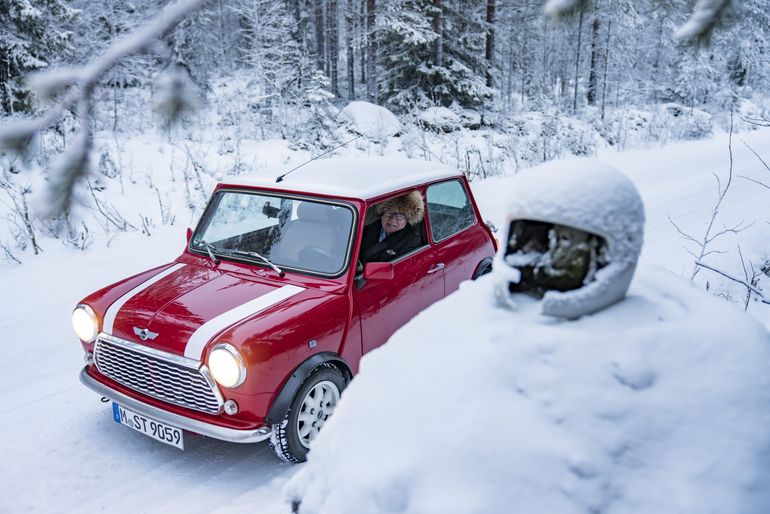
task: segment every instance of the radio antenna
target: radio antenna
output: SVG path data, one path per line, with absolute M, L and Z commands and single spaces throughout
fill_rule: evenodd
M 333 148 L 314 157 L 290 170 L 276 178 L 276 183 L 282 182 L 284 178 L 289 174 L 311 162 L 318 159 L 323 156 L 335 151 L 358 139 L 362 137 L 362 134 L 360 134 L 354 138 L 347 141 Z

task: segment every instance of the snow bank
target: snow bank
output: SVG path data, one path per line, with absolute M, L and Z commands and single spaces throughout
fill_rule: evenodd
M 352 130 L 369 138 L 377 140 L 384 140 L 385 138 L 394 136 L 400 133 L 402 128 L 400 123 L 394 114 L 387 109 L 371 103 L 363 101 L 353 101 L 348 104 L 340 113 L 337 118 L 339 122 L 348 124 Z
M 549 513 L 753 513 L 770 511 L 769 425 L 770 421 L 770 334 L 752 318 L 663 270 L 640 269 L 627 299 L 603 311 L 570 323 L 541 317 L 537 301 L 521 296 L 516 312 L 498 307 L 493 298 L 494 277 L 464 283 L 458 292 L 428 309 L 396 333 L 387 344 L 363 358 L 361 371 L 346 391 L 337 411 L 310 451 L 308 464 L 289 482 L 286 493 L 293 500 L 300 500 L 299 513 Z

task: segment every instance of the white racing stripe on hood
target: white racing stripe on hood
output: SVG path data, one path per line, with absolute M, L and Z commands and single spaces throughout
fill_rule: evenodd
M 295 295 L 305 288 L 291 285 L 286 285 L 223 313 L 200 326 L 191 336 L 186 346 L 184 356 L 200 361 L 205 346 L 211 338 L 224 329 L 240 321 L 272 306 L 283 300 Z
M 185 266 L 187 264 L 178 263 L 157 274 L 146 281 L 133 288 L 115 301 L 107 310 L 104 316 L 102 330 L 108 334 L 112 334 L 114 326 L 114 322 L 119 311 L 126 302 L 139 293 L 152 285 Z

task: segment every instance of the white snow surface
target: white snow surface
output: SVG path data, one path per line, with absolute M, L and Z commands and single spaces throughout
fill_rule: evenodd
M 457 293 L 421 313 L 380 348 L 364 357 L 359 375 L 350 385 L 334 416 L 314 444 L 307 465 L 287 484 L 288 497 L 301 500 L 300 514 L 437 513 L 657 513 L 756 513 L 770 510 L 770 435 L 766 428 L 770 422 L 770 334 L 751 317 L 664 270 L 646 269 L 638 276 L 627 299 L 599 313 L 570 322 L 557 322 L 539 315 L 538 301 L 523 296 L 515 312 L 495 303 L 493 275 L 463 285 Z
M 361 101 L 353 101 L 348 104 L 339 114 L 337 118 L 339 122 L 347 123 L 353 131 L 374 140 L 381 141 L 389 137 L 399 134 L 402 130 L 401 124 L 397 118 L 392 112 L 385 108 L 372 103 Z

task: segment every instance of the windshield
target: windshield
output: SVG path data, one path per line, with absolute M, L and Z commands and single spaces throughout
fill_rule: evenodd
M 348 206 L 325 203 L 306 199 L 235 191 L 219 191 L 210 204 L 191 242 L 191 249 L 203 252 L 212 251 L 215 255 L 250 261 L 262 265 L 292 268 L 327 275 L 336 275 L 345 268 L 353 222 L 353 209 Z

